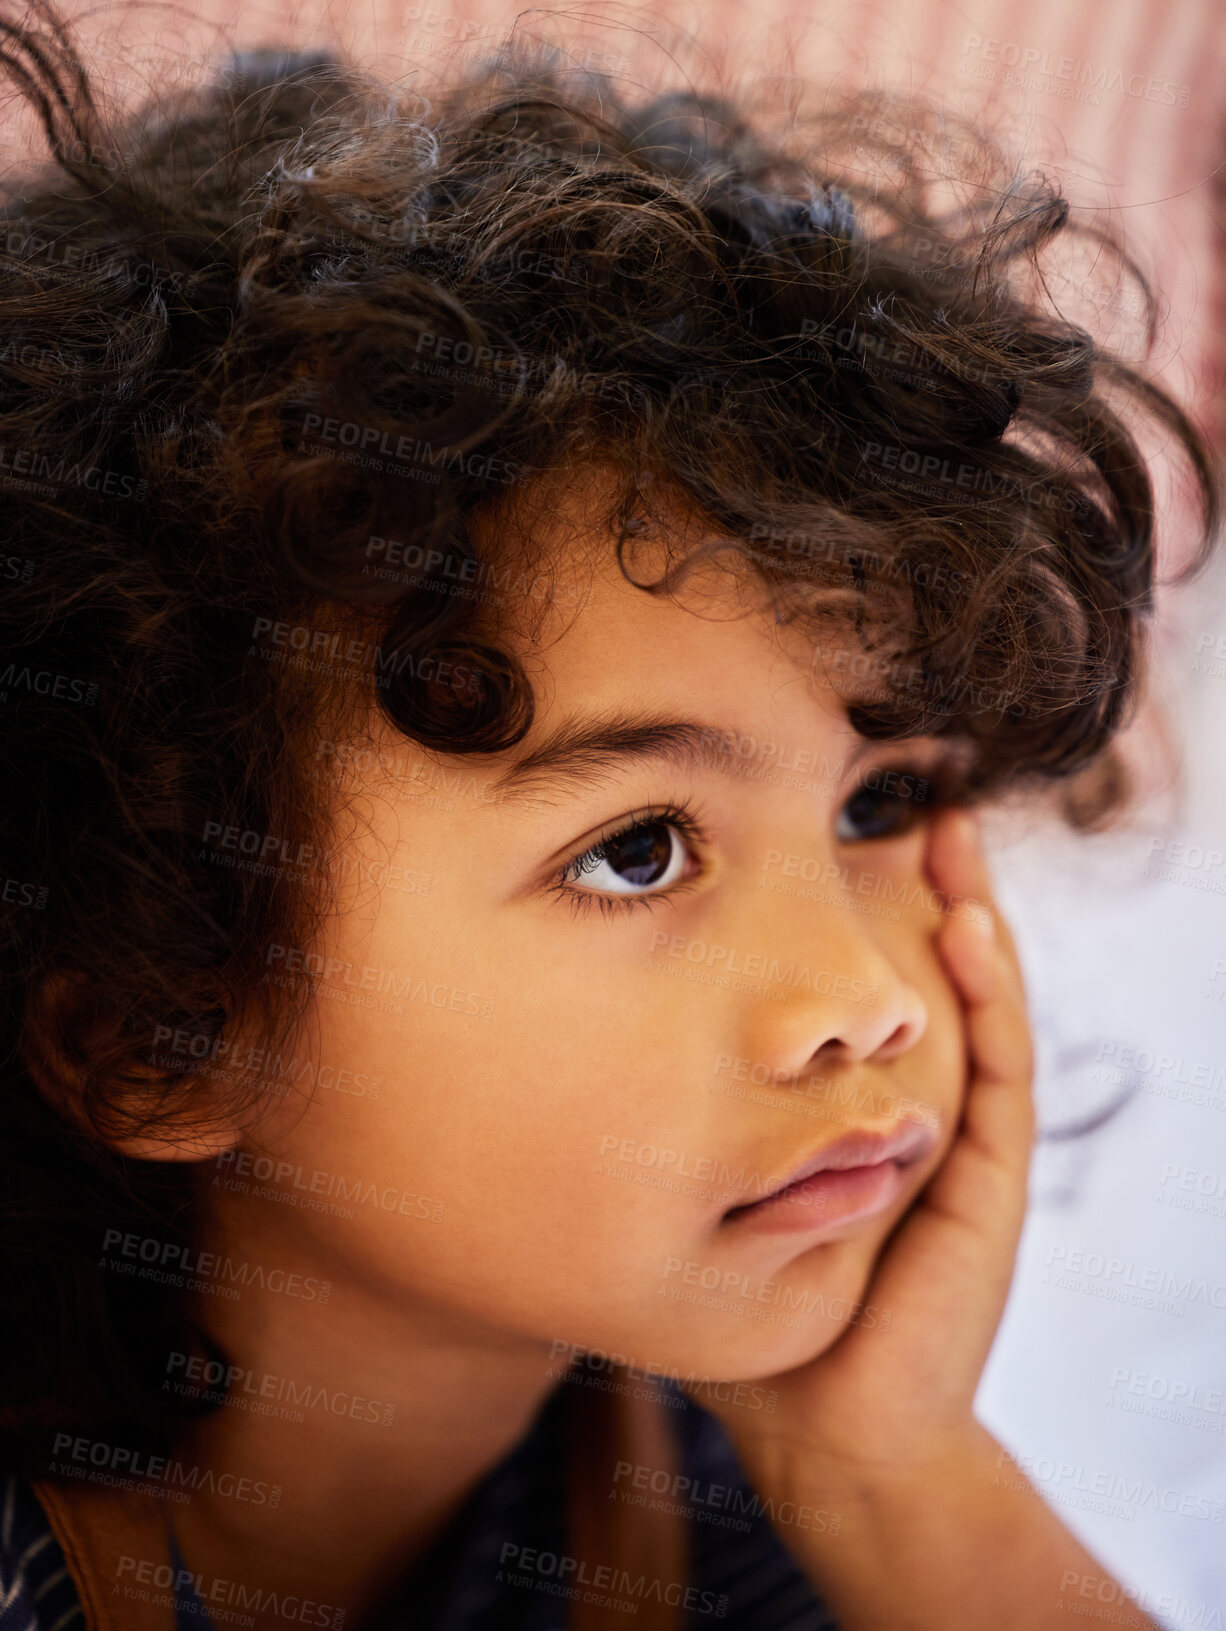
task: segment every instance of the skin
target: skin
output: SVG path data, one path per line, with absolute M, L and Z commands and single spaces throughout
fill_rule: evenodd
M 515 638 L 539 704 L 530 736 L 503 755 L 431 756 L 372 720 L 368 755 L 335 765 L 339 909 L 316 949 L 338 967 L 411 973 L 477 1014 L 401 996 L 402 1013 L 322 996 L 314 1001 L 298 1054 L 383 1082 L 377 1100 L 331 1091 L 287 1094 L 261 1123 L 179 1126 L 174 1141 L 126 1140 L 129 1155 L 201 1161 L 197 1247 L 332 1282 L 329 1304 L 247 1288 L 238 1300 L 196 1296 L 196 1315 L 239 1365 L 395 1406 L 387 1427 L 315 1409 L 306 1424 L 221 1408 L 183 1435 L 181 1457 L 283 1486 L 276 1509 L 199 1494 L 173 1518 L 189 1567 L 342 1606 L 352 1627 L 412 1554 L 430 1543 L 472 1484 L 518 1440 L 577 1345 L 685 1376 L 699 1401 L 720 1414 L 759 1490 L 848 1513 L 840 1543 L 785 1536 L 849 1625 L 981 1625 L 998 1607 L 974 1598 L 982 1557 L 965 1538 L 987 1512 L 1005 1524 L 990 1544 L 1030 1560 L 1006 1602 L 1014 1624 L 1058 1624 L 1056 1572 L 1070 1566 L 1104 1574 L 1033 1495 L 992 1494 L 990 1444 L 970 1413 L 974 1390 L 1003 1307 L 1023 1212 L 1031 1136 L 1029 1035 L 1015 950 L 994 912 L 973 818 L 953 812 L 868 838 L 846 812 L 859 784 L 890 768 L 930 772 L 946 750 L 935 740 L 866 744 L 796 629 L 751 603 L 728 574 L 708 573 L 688 605 L 648 595 L 626 582 L 608 551 L 568 552 L 566 538 L 587 525 L 580 490 L 541 539 L 567 592 L 532 635 Z M 498 777 L 566 719 L 644 708 L 822 757 L 842 772 L 771 781 L 699 767 L 624 760 L 567 780 L 535 781 L 522 799 L 496 797 Z M 926 1140 L 889 1204 L 867 1215 L 787 1232 L 748 1228 L 728 1208 L 752 1204 L 849 1131 L 892 1133 L 906 1126 Z M 612 869 L 559 877 L 579 853 L 667 801 L 695 806 L 706 836 L 677 850 L 678 882 L 615 913 L 572 905 L 585 885 L 603 895 Z M 317 1171 L 423 1201 L 438 1218 L 357 1202 L 347 1218 L 233 1185 L 237 1157 L 268 1156 L 302 1173 L 271 1187 L 294 1201 Z M 751 979 L 724 987 L 687 978 L 677 944 L 764 954 L 810 970 L 809 985 Z M 848 869 L 814 899 L 764 887 L 772 853 Z M 746 1297 L 685 1299 L 686 1264 L 744 1288 L 757 1309 L 803 1311 L 788 1320 L 746 1316 Z M 775 1412 L 712 1403 L 709 1380 L 768 1384 L 780 1394 Z M 463 774 L 453 805 L 403 794 L 442 769 Z M 725 1059 L 749 1061 L 777 1082 L 735 1097 Z M 430 875 L 428 894 L 379 885 L 389 863 Z M 926 1523 L 934 1530 L 901 1573 L 880 1564 Z M 674 1168 L 713 1175 L 673 1186 L 631 1180 Z M 855 908 L 880 899 L 878 879 L 902 902 L 896 917 Z M 640 1146 L 678 1152 L 669 1168 L 640 1163 Z M 880 802 L 908 823 L 916 802 Z

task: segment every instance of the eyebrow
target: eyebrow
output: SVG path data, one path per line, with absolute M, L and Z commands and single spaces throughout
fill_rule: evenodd
M 782 744 L 754 739 L 725 727 L 690 719 L 671 719 L 662 715 L 617 713 L 598 717 L 581 716 L 563 720 L 543 742 L 513 762 L 493 784 L 493 793 L 503 801 L 539 797 L 541 792 L 569 782 L 577 788 L 598 785 L 608 776 L 633 765 L 660 764 L 676 768 L 705 768 L 736 777 L 750 764 L 768 764 Z M 863 737 L 845 763 L 852 769 L 881 740 Z M 738 752 L 737 743 L 753 742 L 753 754 Z

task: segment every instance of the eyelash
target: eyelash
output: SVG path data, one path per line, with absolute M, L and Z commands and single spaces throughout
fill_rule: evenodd
M 603 852 L 641 827 L 662 823 L 672 826 L 689 845 L 700 847 L 709 842 L 707 831 L 694 808 L 687 801 L 669 802 L 659 806 L 650 806 L 627 821 L 618 821 L 582 852 L 570 859 L 555 877 L 550 887 L 552 892 L 567 899 L 575 917 L 585 916 L 597 905 L 604 917 L 639 908 L 653 909 L 656 904 L 686 891 L 694 880 L 689 878 L 664 890 L 639 894 L 604 895 L 596 891 L 573 888 L 569 881 L 577 871 L 591 870 L 605 858 Z M 923 802 L 925 814 L 940 808 L 953 795 L 952 783 L 943 765 L 924 770 L 908 765 L 880 765 L 875 774 L 891 773 L 925 783 L 929 792 Z M 918 825 L 918 817 L 880 839 L 867 838 L 859 842 L 874 842 L 902 836 Z

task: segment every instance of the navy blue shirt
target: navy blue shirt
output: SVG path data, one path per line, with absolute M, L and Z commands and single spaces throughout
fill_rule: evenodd
M 691 1555 L 688 1579 L 681 1582 L 634 1581 L 567 1554 L 563 1476 L 563 1395 L 566 1387 L 592 1385 L 592 1377 L 574 1373 L 547 1399 L 527 1435 L 476 1487 L 439 1541 L 397 1586 L 363 1631 L 565 1631 L 571 1596 L 591 1590 L 608 1599 L 610 1623 L 624 1625 L 636 1597 L 663 1591 L 683 1606 L 683 1631 L 839 1631 L 780 1538 L 793 1525 L 837 1527 L 837 1516 L 805 1509 L 774 1512 L 748 1485 L 719 1421 L 680 1390 L 661 1383 L 680 1446 L 681 1498 L 653 1493 L 648 1480 L 619 1480 L 615 1498 L 679 1508 L 686 1515 Z M 42 1508 L 25 1478 L 11 1474 L 0 1481 L 0 1631 L 85 1631 L 76 1592 Z M 206 1606 L 190 1586 L 177 1597 L 176 1631 L 217 1631 Z M 183 1566 L 171 1536 L 171 1565 Z

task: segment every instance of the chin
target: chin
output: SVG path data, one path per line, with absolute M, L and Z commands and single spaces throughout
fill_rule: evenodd
M 861 1262 L 842 1264 L 835 1274 L 828 1260 L 807 1272 L 796 1260 L 772 1281 L 769 1299 L 711 1295 L 691 1310 L 692 1320 L 661 1333 L 659 1348 L 668 1353 L 681 1353 L 684 1363 L 672 1363 L 672 1369 L 736 1381 L 751 1381 L 800 1367 L 820 1357 L 853 1328 L 883 1331 L 891 1325 L 890 1311 L 875 1302 L 869 1289 L 876 1252 L 867 1249 Z
M 664 1356 L 663 1365 L 667 1375 L 751 1383 L 806 1365 L 830 1349 L 850 1326 L 854 1305 L 848 1301 L 842 1318 L 814 1313 L 803 1315 L 772 1310 L 764 1312 L 775 1317 L 758 1319 L 735 1315 L 712 1319 L 699 1330 L 683 1334 L 673 1329 L 654 1345 Z

